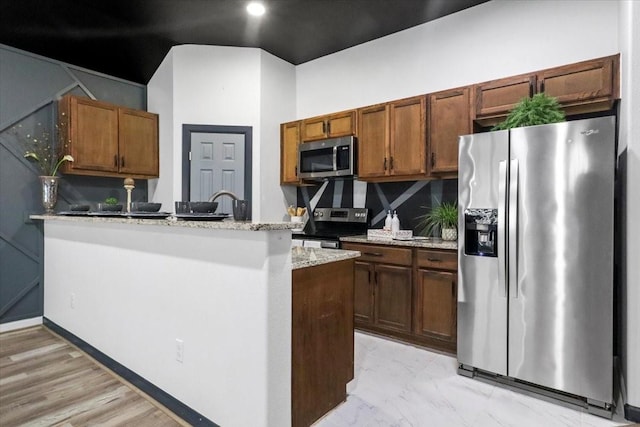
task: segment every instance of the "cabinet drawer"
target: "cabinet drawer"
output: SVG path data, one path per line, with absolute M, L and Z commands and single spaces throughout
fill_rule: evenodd
M 375 245 L 344 243 L 342 248 L 349 250 L 361 251 L 360 261 L 364 261 L 380 263 L 403 265 L 412 266 L 412 249 L 398 248 Z
M 422 267 L 457 271 L 457 253 L 454 251 L 430 250 L 421 250 L 417 250 L 417 263 L 418 267 Z

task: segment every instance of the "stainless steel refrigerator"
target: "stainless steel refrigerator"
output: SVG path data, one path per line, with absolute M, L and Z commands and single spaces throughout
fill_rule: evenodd
M 615 146 L 615 117 L 602 117 L 590 119 L 462 136 L 459 141 L 459 189 L 458 356 L 460 374 L 485 376 L 578 404 L 599 415 L 610 416 L 613 393 L 613 245 Z

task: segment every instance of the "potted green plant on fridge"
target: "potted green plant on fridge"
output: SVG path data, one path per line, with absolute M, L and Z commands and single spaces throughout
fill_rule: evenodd
M 456 202 L 442 202 L 433 207 L 426 213 L 417 217 L 418 221 L 417 229 L 420 235 L 428 236 L 438 229 L 440 229 L 442 239 L 450 241 L 458 239 L 457 238 L 458 211 Z
M 548 95 L 543 92 L 536 94 L 530 98 L 523 98 L 510 112 L 505 121 L 494 126 L 491 130 L 505 130 L 518 127 L 540 125 L 561 122 L 565 121 L 565 114 L 556 98 Z

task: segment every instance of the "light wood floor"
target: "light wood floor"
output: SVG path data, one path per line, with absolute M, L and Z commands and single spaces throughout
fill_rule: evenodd
M 188 426 L 185 422 L 142 392 L 108 370 L 73 345 L 44 327 L 37 327 L 0 334 L 0 426 L 62 426 L 66 427 L 91 425 L 114 426 Z

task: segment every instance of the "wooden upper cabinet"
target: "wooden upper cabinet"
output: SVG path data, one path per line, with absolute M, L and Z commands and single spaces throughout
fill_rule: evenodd
M 586 61 L 542 71 L 538 73 L 538 91 L 546 93 L 557 98 L 560 104 L 564 106 L 567 114 L 574 114 L 611 109 L 615 100 L 619 98 L 619 55 Z
M 143 111 L 124 108 L 119 108 L 118 113 L 119 135 L 119 173 L 123 174 L 157 176 L 159 175 L 158 115 Z
M 321 116 L 303 120 L 301 125 L 302 141 L 305 142 L 328 138 L 355 135 L 356 131 L 356 110 L 350 110 L 325 116 Z
M 62 171 L 68 174 L 117 177 L 150 178 L 159 176 L 158 127 L 158 115 L 142 111 L 125 108 L 104 102 L 68 95 L 59 102 L 59 111 L 65 143 L 65 152 L 74 156 L 74 161 L 64 163 Z
M 389 110 L 390 108 L 388 104 L 380 104 L 374 106 L 363 108 L 358 111 L 358 175 L 360 179 L 383 177 L 388 174 L 389 130 Z
M 429 95 L 429 118 L 427 127 L 429 138 L 429 162 L 430 174 L 456 174 L 458 169 L 458 139 L 460 135 L 472 134 L 471 91 L 470 86 L 436 93 Z
M 74 157 L 74 162 L 65 162 L 63 169 L 64 173 L 74 173 L 71 171 L 97 171 L 118 173 L 118 111 L 116 106 L 106 103 L 78 97 L 65 98 L 65 105 L 61 105 L 59 111 L 64 113 L 67 120 L 63 126 L 68 130 L 67 151 Z
M 281 184 L 296 184 L 300 182 L 297 174 L 298 150 L 298 146 L 300 142 L 300 131 L 301 121 L 296 121 L 287 123 L 281 124 L 281 169 L 280 178 Z
M 377 181 L 407 179 L 414 178 L 426 175 L 426 137 L 425 133 L 426 119 L 426 97 L 420 96 L 362 108 L 358 110 L 358 178 L 362 180 Z
M 482 124 L 494 124 L 500 121 L 524 98 L 532 97 L 536 89 L 536 78 L 535 74 L 530 74 L 511 77 L 482 83 L 475 86 L 475 103 L 476 121 Z
M 616 99 L 619 99 L 619 55 L 614 55 L 534 72 L 527 74 L 481 83 L 474 86 L 475 111 L 476 115 L 475 119 L 481 126 L 489 126 L 502 121 L 521 99 L 542 92 L 557 98 L 567 115 L 606 111 L 611 109 Z
M 389 175 L 413 175 L 426 174 L 426 100 L 424 96 L 419 96 L 396 101 L 390 103 L 390 119 L 391 123 L 389 171 Z

